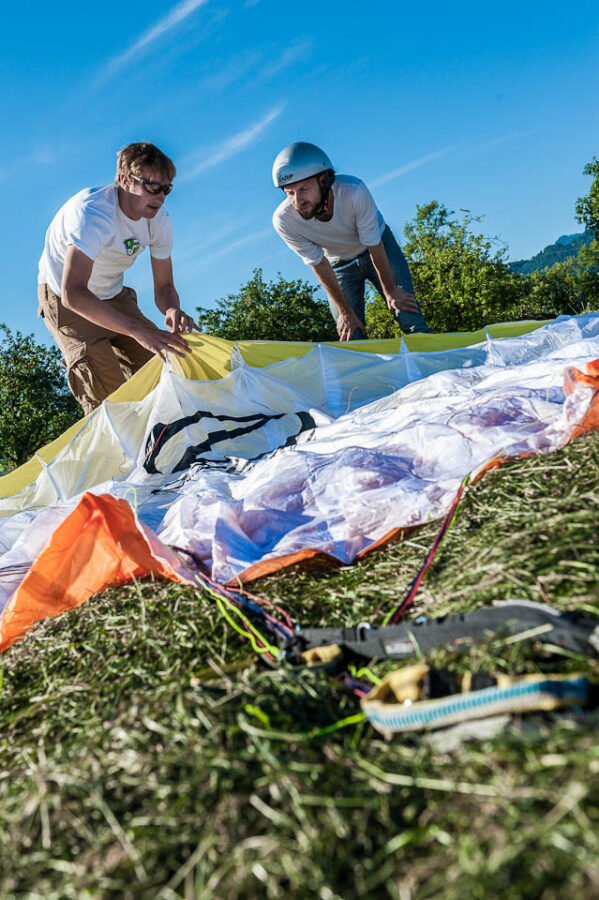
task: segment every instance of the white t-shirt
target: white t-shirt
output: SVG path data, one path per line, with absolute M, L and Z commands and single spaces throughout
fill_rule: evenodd
M 341 260 L 354 259 L 368 247 L 378 245 L 385 227 L 385 222 L 364 182 L 356 177 L 345 175 L 336 175 L 332 188 L 334 196 L 333 216 L 329 222 L 322 222 L 316 219 L 304 220 L 286 198 L 273 213 L 273 226 L 289 247 L 301 257 L 306 265 L 317 265 L 325 256 L 333 264 Z
M 131 266 L 146 247 L 150 246 L 152 258 L 166 259 L 171 256 L 173 237 L 172 222 L 163 207 L 153 219 L 142 218 L 136 221 L 127 217 L 119 207 L 117 185 L 113 185 L 84 189 L 68 200 L 58 211 L 46 232 L 44 249 L 39 264 L 38 283 L 47 283 L 55 294 L 60 295 L 65 256 L 69 245 L 73 245 L 94 261 L 88 289 L 100 299 L 111 299 L 123 289 L 123 273 Z

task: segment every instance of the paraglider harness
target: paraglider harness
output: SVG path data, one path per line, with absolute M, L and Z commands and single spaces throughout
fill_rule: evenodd
M 507 601 L 462 614 L 432 619 L 421 617 L 412 622 L 399 625 L 399 619 L 411 604 L 453 520 L 468 479 L 464 480 L 423 564 L 405 595 L 380 628 L 363 622 L 354 627 L 305 628 L 294 624 L 283 610 L 275 606 L 270 613 L 259 599 L 241 589 L 207 586 L 219 604 L 226 601 L 230 610 L 237 609 L 243 623 L 243 629 L 229 617 L 228 621 L 249 638 L 253 648 L 264 658 L 276 659 L 277 647 L 270 644 L 264 633 L 277 637 L 279 658 L 294 668 L 320 668 L 333 675 L 345 672 L 345 683 L 361 700 L 363 714 L 382 734 L 442 727 L 488 716 L 572 707 L 599 707 L 599 685 L 580 675 L 538 674 L 511 677 L 501 674 L 467 672 L 463 677 L 447 670 L 432 668 L 419 660 L 431 650 L 441 648 L 456 651 L 494 637 L 512 642 L 542 638 L 543 644 L 588 657 L 599 657 L 599 617 L 584 616 L 573 612 L 561 612 L 543 604 L 523 601 Z M 385 678 L 366 684 L 350 673 L 355 661 L 416 660 L 412 665 L 390 672 Z M 356 722 L 354 716 L 332 727 Z
M 544 642 L 587 656 L 599 656 L 599 620 L 572 613 L 561 613 L 546 605 L 527 602 L 508 601 L 463 614 L 432 619 L 422 617 L 408 624 L 374 627 L 364 622 L 353 628 L 297 628 L 292 636 L 283 640 L 282 655 L 291 665 L 335 664 L 335 668 L 351 659 L 387 659 L 398 660 L 419 658 L 431 650 L 441 648 L 456 650 L 496 635 L 504 637 L 516 636 L 520 639 L 542 637 Z

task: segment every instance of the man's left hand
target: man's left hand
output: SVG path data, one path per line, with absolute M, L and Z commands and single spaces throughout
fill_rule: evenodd
M 387 296 L 386 300 L 388 308 L 392 311 L 418 313 L 419 309 L 416 299 L 414 295 L 397 286 L 391 294 Z
M 165 326 L 173 333 L 189 332 L 195 330 L 201 333 L 201 331 L 191 316 L 187 315 L 184 311 L 177 307 L 172 307 L 166 310 L 165 319 Z

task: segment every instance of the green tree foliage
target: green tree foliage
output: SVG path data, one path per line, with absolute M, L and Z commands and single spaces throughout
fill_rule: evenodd
M 594 239 L 599 239 L 599 160 L 593 156 L 592 161 L 586 164 L 583 170 L 583 174 L 593 176 L 593 180 L 589 192 L 586 196 L 579 198 L 576 203 L 576 215 L 578 219 L 593 235 Z
M 598 250 L 599 246 L 598 241 L 589 246 L 581 248 L 577 256 L 572 259 L 556 264 L 548 269 L 531 273 L 523 280 L 523 296 L 521 308 L 530 313 L 519 317 L 551 318 L 563 314 L 571 315 L 584 313 L 599 308 L 599 285 L 597 281 Z
M 404 250 L 409 261 L 416 292 L 428 322 L 434 331 L 461 331 L 474 330 L 492 322 L 551 318 L 561 314 L 577 314 L 599 306 L 599 286 L 597 279 L 599 260 L 599 243 L 595 241 L 581 247 L 577 255 L 550 267 L 527 274 L 516 273 L 507 261 L 507 249 L 494 250 L 491 242 L 472 227 L 482 219 L 466 211 L 458 218 L 442 204 L 435 201 L 418 208 L 416 218 L 406 225 Z
M 581 305 L 586 311 L 599 310 L 599 238 L 596 238 L 590 245 L 582 247 L 574 263 L 575 275 L 579 298 Z
M 435 331 L 464 331 L 475 330 L 486 324 L 507 319 L 519 310 L 524 291 L 521 277 L 511 271 L 506 259 L 506 249 L 494 250 L 490 241 L 472 229 L 473 224 L 482 220 L 465 210 L 460 218 L 436 200 L 417 208 L 416 218 L 406 225 L 404 250 L 409 262 L 417 296 L 430 327 Z
M 59 351 L 36 343 L 33 335 L 25 336 L 18 331 L 13 334 L 4 324 L 0 324 L 0 427 L 2 438 L 0 446 L 0 473 L 5 473 L 28 460 L 37 449 L 57 437 L 81 416 L 81 409 L 68 389 Z
M 584 224 L 593 236 L 593 242 L 581 248 L 575 262 L 575 276 L 580 299 L 587 309 L 599 310 L 599 159 L 594 157 L 584 168 L 584 174 L 593 176 L 593 180 L 587 195 L 578 199 L 576 205 L 576 215 L 580 222 Z
M 238 292 L 218 301 L 216 309 L 198 308 L 198 324 L 204 332 L 229 340 L 328 341 L 338 340 L 336 329 L 327 303 L 315 296 L 317 287 L 300 280 L 286 281 L 280 275 L 277 281 L 265 282 L 261 269 L 255 269 L 252 277 Z
M 566 249 L 576 250 L 571 256 L 542 269 L 533 272 L 521 282 L 521 309 L 525 309 L 539 317 L 547 317 L 563 314 L 577 314 L 599 309 L 599 161 L 595 158 L 584 167 L 584 174 L 595 176 L 588 194 L 576 201 L 576 216 L 587 227 L 585 233 L 576 237 L 566 245 Z M 542 260 L 544 252 L 533 258 Z
M 390 312 L 384 299 L 373 288 L 367 292 L 365 321 L 367 334 L 370 339 L 391 339 L 401 337 L 401 332 L 399 325 L 394 317 Z

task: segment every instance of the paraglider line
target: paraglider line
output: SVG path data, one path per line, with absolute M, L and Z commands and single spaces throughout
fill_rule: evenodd
M 357 390 L 361 388 L 366 388 L 377 387 L 381 386 L 390 388 L 393 394 L 397 389 L 396 385 L 391 383 L 377 382 L 373 382 L 365 384 L 355 385 L 351 390 L 348 397 L 348 405 L 346 409 L 344 414 L 348 414 L 350 410 L 352 394 Z
M 407 593 L 403 600 L 389 616 L 384 620 L 384 625 L 388 624 L 393 625 L 397 623 L 404 612 L 412 603 L 425 575 L 430 567 L 433 561 L 439 547 L 445 535 L 455 520 L 458 506 L 470 476 L 468 475 L 463 481 L 435 539 L 427 556 L 423 565 L 413 580 Z

